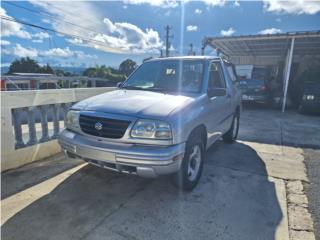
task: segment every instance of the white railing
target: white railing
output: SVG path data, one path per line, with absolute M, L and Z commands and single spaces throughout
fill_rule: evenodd
M 5 92 L 1 92 L 1 171 L 18 167 L 27 163 L 51 156 L 59 152 L 60 148 L 56 140 L 59 133 L 64 127 L 64 117 L 69 107 L 74 103 L 86 98 L 106 92 L 114 90 L 114 88 L 88 88 L 66 89 L 38 90 L 15 91 Z

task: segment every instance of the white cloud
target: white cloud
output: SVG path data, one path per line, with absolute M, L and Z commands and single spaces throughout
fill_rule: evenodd
M 48 24 L 52 22 L 48 19 L 43 19 L 41 20 L 43 23 L 47 23 Z
M 46 32 L 41 32 L 33 34 L 32 33 L 32 37 L 34 37 L 42 40 L 50 37 L 50 35 Z
M 12 55 L 12 53 L 9 49 L 3 48 L 1 50 L 1 54 L 8 55 Z
M 194 13 L 195 11 L 195 13 L 200 15 L 201 13 L 202 15 L 202 10 L 197 8 L 198 9 L 195 9 Z
M 107 34 L 99 34 L 94 37 L 94 39 L 105 43 L 110 48 L 119 52 L 129 53 L 133 53 L 137 54 L 141 53 L 159 51 L 155 49 L 159 49 L 164 45 L 160 39 L 158 32 L 151 29 L 147 29 L 144 31 L 135 25 L 125 22 L 118 22 L 112 23 L 109 19 L 105 18 L 103 21 L 106 25 Z M 99 50 L 102 46 L 98 46 Z
M 264 9 L 270 12 L 282 13 L 297 14 L 315 14 L 319 12 L 320 10 L 320 1 L 304 0 L 287 1 L 275 0 L 264 0 Z
M 258 32 L 258 34 L 275 34 L 283 32 L 279 29 L 277 28 L 267 28 L 269 29 L 265 29 Z
M 81 39 L 77 38 L 73 38 L 71 39 L 66 39 L 68 42 L 72 44 L 81 46 L 85 46 L 84 41 Z
M 79 51 L 74 51 L 72 50 L 68 47 L 64 48 L 52 48 L 46 51 L 41 52 L 39 55 L 43 57 L 49 57 L 68 58 L 73 58 L 80 59 L 91 58 L 95 59 L 98 57 L 95 55 L 91 55 L 83 53 L 85 52 Z
M 220 33 L 222 36 L 232 36 L 236 31 L 231 27 L 227 30 L 221 30 Z
M 108 18 L 104 18 L 103 21 L 105 24 L 107 32 L 110 33 L 114 32 L 118 29 L 117 28 Z
M 127 22 L 113 22 L 108 18 L 103 17 L 101 10 L 97 6 L 91 2 L 76 2 L 71 1 L 67 2 L 53 1 L 42 1 L 30 0 L 33 4 L 44 9 L 51 14 L 55 15 L 56 19 L 64 21 L 75 22 L 85 28 L 93 30 L 91 31 L 79 31 L 79 28 L 66 23 L 56 22 L 52 25 L 53 28 L 60 31 L 80 36 L 79 40 L 69 39 L 69 42 L 77 45 L 86 46 L 108 52 L 117 53 L 125 53 L 136 54 L 157 52 L 163 45 L 158 32 L 150 28 L 142 29 L 137 26 Z M 179 4 L 175 1 L 159 1 L 157 0 L 148 2 L 148 4 L 161 6 L 161 4 Z M 138 0 L 133 1 L 129 0 L 126 4 L 142 4 L 146 2 Z M 96 42 L 82 40 L 82 42 L 78 41 L 82 38 L 87 39 L 94 39 Z M 81 17 L 76 14 L 67 14 L 71 12 L 81 12 Z M 64 9 L 62 11 L 58 9 Z
M 52 59 L 55 58 L 64 58 L 68 59 L 72 58 L 77 59 L 97 59 L 97 56 L 84 53 L 83 51 L 74 51 L 69 48 L 70 47 L 62 48 L 52 48 L 48 50 L 44 51 L 38 51 L 37 49 L 33 48 L 27 48 L 23 47 L 19 44 L 15 44 L 17 45 L 10 51 L 9 50 L 5 53 L 20 57 L 29 57 L 33 58 L 40 57 L 44 57 Z
M 27 57 L 34 58 L 38 56 L 38 52 L 37 49 L 31 48 L 25 48 L 20 45 L 21 44 L 16 44 L 16 45 L 13 49 L 13 50 L 12 54 L 19 57 Z
M 191 31 L 197 31 L 198 30 L 198 26 L 192 25 L 188 25 L 186 28 L 186 30 L 190 32 Z
M 6 46 L 11 44 L 10 41 L 4 40 L 1 39 L 0 44 L 1 42 L 1 46 Z
M 240 5 L 240 0 L 235 0 L 234 5 L 234 6 L 239 7 Z
M 205 4 L 212 7 L 217 6 L 221 6 L 225 5 L 226 1 L 227 0 L 202 0 Z
M 31 34 L 32 38 L 32 42 L 37 43 L 43 43 L 43 40 L 51 37 L 50 36 L 47 32 L 37 32 L 39 33 Z
M 62 57 L 64 58 L 73 56 L 73 52 L 68 48 L 70 47 L 67 47 L 63 49 L 61 48 L 52 48 L 48 50 L 41 53 L 42 56 L 53 57 Z
M 43 40 L 41 39 L 33 39 L 32 42 L 37 43 L 43 43 Z
M 27 31 L 23 30 L 23 28 L 21 24 L 14 22 L 6 20 L 1 20 L 1 36 L 14 36 L 26 39 L 31 39 L 31 36 Z M 0 8 L 0 14 L 3 16 L 7 17 L 12 18 L 12 17 L 6 14 L 6 10 L 1 7 Z
M 174 0 L 124 0 L 123 2 L 126 4 L 139 5 L 144 4 L 148 4 L 152 6 L 158 7 L 169 8 L 174 8 L 178 6 L 178 1 Z

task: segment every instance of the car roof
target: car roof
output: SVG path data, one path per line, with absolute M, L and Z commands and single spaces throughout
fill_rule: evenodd
M 175 56 L 173 57 L 168 57 L 156 58 L 148 60 L 148 62 L 151 61 L 157 61 L 174 60 L 220 60 L 220 57 L 216 56 Z

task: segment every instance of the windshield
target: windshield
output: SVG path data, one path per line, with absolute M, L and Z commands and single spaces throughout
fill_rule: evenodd
M 304 77 L 304 81 L 307 83 L 320 83 L 320 71 L 308 71 L 310 72 L 305 72 Z
M 162 60 L 160 61 L 155 61 L 147 62 L 140 66 L 129 78 L 123 85 L 123 88 L 130 89 L 135 89 L 155 91 L 182 92 L 199 93 L 201 89 L 203 79 L 204 65 L 204 60 Z

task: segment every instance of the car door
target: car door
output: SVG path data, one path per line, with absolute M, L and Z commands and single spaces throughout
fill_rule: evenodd
M 231 96 L 227 88 L 227 86 L 222 69 L 220 62 L 214 61 L 210 63 L 209 71 L 208 88 L 208 96 L 209 100 L 208 107 L 208 112 L 209 120 L 208 124 L 209 142 L 212 143 L 216 138 L 221 136 L 225 132 L 226 132 L 229 127 L 229 120 L 231 100 Z M 210 95 L 209 93 L 213 90 L 219 94 Z

